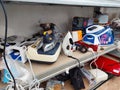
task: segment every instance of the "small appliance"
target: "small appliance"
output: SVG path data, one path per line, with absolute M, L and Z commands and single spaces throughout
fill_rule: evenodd
M 42 44 L 43 42 L 42 48 L 44 52 L 46 52 L 54 48 L 56 44 L 57 41 L 55 35 L 54 31 L 55 27 L 55 24 L 51 23 L 44 23 L 39 25 L 43 28 L 42 39 L 43 39 L 42 42 L 43 40 Z
M 112 29 L 108 26 L 103 26 L 105 27 L 97 25 L 91 25 L 93 26 L 88 26 L 90 27 L 86 28 L 86 33 L 83 37 L 83 42 L 88 43 L 86 44 L 98 45 L 102 45 L 100 46 L 105 45 L 109 45 L 114 43 L 114 37 Z
M 108 58 L 104 56 L 100 56 L 93 64 L 95 67 L 97 65 L 98 68 L 108 73 L 118 76 L 120 76 L 120 63 L 112 59 Z
M 68 32 L 63 40 L 62 46 L 64 54 L 68 56 L 72 56 L 73 51 L 77 50 L 83 53 L 86 53 L 87 51 L 87 47 L 78 43 L 75 43 L 73 42 L 73 38 L 70 32 L 68 30 Z
M 74 45 L 71 33 L 70 32 L 69 30 L 63 40 L 62 47 L 63 51 L 65 55 L 70 56 L 72 55 L 74 48 L 73 50 Z
M 60 53 L 61 49 L 61 43 L 56 39 L 54 31 L 55 25 L 56 24 L 50 23 L 42 23 L 44 24 L 39 24 L 41 25 L 39 26 L 43 28 L 42 37 L 38 38 L 33 44 L 28 46 L 26 53 L 27 56 L 30 60 L 37 61 L 45 63 L 52 63 L 56 61 Z
M 86 30 L 86 34 L 90 34 L 91 32 L 91 34 L 99 32 L 100 34 L 102 30 L 103 31 L 104 31 L 104 27 L 99 25 L 91 25 L 87 27 Z
M 27 49 L 26 53 L 27 57 L 31 60 L 36 61 L 47 63 L 52 63 L 56 61 L 60 53 L 61 49 L 61 43 L 59 42 L 57 42 L 54 48 L 48 51 L 44 52 L 42 48 L 38 49 L 37 47 L 32 47 L 35 45 L 33 44 L 27 47 Z

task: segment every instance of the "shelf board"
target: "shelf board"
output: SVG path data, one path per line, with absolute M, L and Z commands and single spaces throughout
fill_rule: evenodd
M 116 50 L 114 50 L 108 53 L 108 54 L 117 58 L 120 58 L 120 51 Z
M 82 6 L 94 6 L 109 7 L 120 7 L 120 0 L 3 0 L 5 1 L 18 2 L 22 2 L 26 3 L 24 2 L 30 3 L 34 3 L 49 4 L 53 4 L 68 5 L 75 5 L 79 6 L 77 5 Z
M 33 68 L 34 71 L 36 76 L 40 81 L 41 82 L 45 81 L 53 77 L 62 73 L 66 71 L 66 69 L 70 69 L 75 67 L 79 64 L 78 63 L 77 61 L 66 56 L 62 53 L 61 53 L 58 59 L 55 63 L 51 64 L 42 64 L 38 62 L 32 62 Z M 97 57 L 105 54 L 111 51 L 116 49 L 116 46 L 115 45 L 111 45 L 103 48 L 105 49 L 104 50 L 100 51 L 94 55 L 92 52 L 88 52 L 84 54 L 83 54 L 79 52 L 75 52 L 73 53 L 73 57 L 74 57 L 78 58 L 81 64 L 84 63 L 85 63 Z

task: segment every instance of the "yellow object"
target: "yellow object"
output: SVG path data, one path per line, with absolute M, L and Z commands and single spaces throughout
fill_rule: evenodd
M 46 35 L 47 32 L 43 32 L 43 35 Z
M 78 30 L 76 31 L 72 31 L 73 41 L 74 42 L 82 40 L 82 30 Z
M 48 35 L 52 34 L 53 31 L 51 30 L 46 30 L 48 31 L 44 31 L 43 34 L 43 35 L 50 34 Z

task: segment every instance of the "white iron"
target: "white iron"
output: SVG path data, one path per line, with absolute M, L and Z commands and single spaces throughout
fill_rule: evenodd
M 71 33 L 68 31 L 68 32 L 63 40 L 62 46 L 64 54 L 68 56 L 71 56 L 73 51 L 73 43 L 71 42 L 73 42 Z

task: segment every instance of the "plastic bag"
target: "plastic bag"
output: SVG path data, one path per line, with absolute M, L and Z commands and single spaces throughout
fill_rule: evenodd
M 9 55 L 6 55 L 6 60 L 11 71 L 13 75 L 17 82 L 17 83 L 21 83 L 21 85 L 25 85 L 30 83 L 33 79 L 32 73 L 29 71 L 25 65 L 25 64 L 22 63 L 18 61 L 14 60 L 13 61 Z M 8 81 L 13 81 L 10 74 L 9 73 L 5 65 L 5 70 L 7 70 L 5 74 L 4 72 L 4 78 L 8 79 Z

